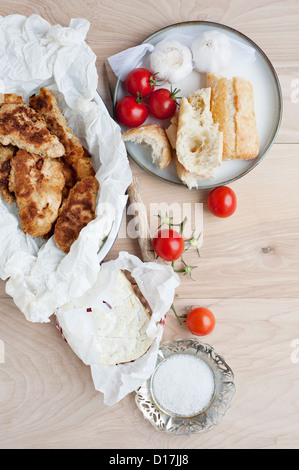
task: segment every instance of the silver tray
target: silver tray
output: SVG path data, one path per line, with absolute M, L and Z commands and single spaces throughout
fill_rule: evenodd
M 236 389 L 234 382 L 234 374 L 223 358 L 215 351 L 213 347 L 194 338 L 190 339 L 178 340 L 163 343 L 160 347 L 156 365 L 156 369 L 160 363 L 173 354 L 190 354 L 198 357 L 205 361 L 210 367 L 213 373 L 215 382 L 215 390 L 213 398 L 207 408 L 195 416 L 189 418 L 183 418 L 164 412 L 155 401 L 152 392 L 152 378 L 154 374 L 145 381 L 145 383 L 136 390 L 135 400 L 138 407 L 142 412 L 145 419 L 149 420 L 152 425 L 159 431 L 164 431 L 169 434 L 174 436 L 185 435 L 190 435 L 202 432 L 207 432 L 213 427 L 221 422 L 226 412 L 229 408 Z

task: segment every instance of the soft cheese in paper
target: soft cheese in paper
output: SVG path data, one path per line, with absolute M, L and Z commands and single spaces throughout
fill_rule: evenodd
M 119 271 L 114 294 L 116 301 L 115 305 L 109 310 L 97 308 L 93 309 L 99 335 L 99 341 L 97 349 L 99 350 L 101 363 L 107 365 L 111 365 L 128 362 L 136 359 L 144 354 L 153 342 L 153 338 L 149 337 L 146 332 L 150 319 L 150 312 L 146 311 L 140 300 L 136 295 L 130 283 L 122 271 Z
M 78 239 L 72 246 L 70 253 L 66 255 L 57 247 L 52 236 L 48 241 L 24 234 L 20 226 L 20 220 L 15 204 L 7 205 L 0 196 L 0 274 L 2 279 L 7 279 L 6 290 L 27 319 L 34 322 L 47 322 L 57 307 L 81 295 L 93 285 L 97 278 L 101 262 L 111 247 L 117 235 L 127 198 L 125 194 L 132 177 L 119 126 L 112 120 L 105 106 L 96 91 L 98 79 L 96 67 L 96 56 L 86 43 L 85 38 L 89 28 L 89 22 L 83 19 L 73 19 L 68 27 L 58 25 L 52 26 L 38 15 L 33 15 L 29 18 L 19 15 L 10 15 L 6 17 L 0 17 L 0 92 L 20 94 L 27 105 L 30 96 L 39 92 L 40 88 L 45 86 L 54 92 L 59 102 L 59 106 L 68 120 L 69 126 L 92 156 L 92 161 L 100 187 L 96 205 L 96 218 L 82 230 Z
M 68 343 L 73 350 L 84 363 L 90 366 L 95 389 L 103 393 L 105 404 L 112 405 L 137 388 L 150 376 L 154 369 L 163 332 L 162 322 L 173 301 L 175 289 L 179 284 L 179 278 L 170 266 L 153 263 L 144 263 L 138 258 L 125 252 L 121 252 L 117 259 L 103 263 L 96 282 L 83 296 L 59 308 L 56 313 L 59 324 Z M 136 290 L 132 283 L 128 282 L 127 270 L 135 281 L 142 295 L 136 295 Z

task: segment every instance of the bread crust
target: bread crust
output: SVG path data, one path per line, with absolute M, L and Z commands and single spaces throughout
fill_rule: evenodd
M 235 127 L 233 117 L 230 112 L 230 105 L 229 101 L 230 95 L 229 83 L 227 79 L 223 77 L 218 78 L 213 74 L 207 73 L 207 86 L 211 88 L 211 110 L 214 122 L 219 124 L 219 129 L 223 134 L 223 160 L 231 159 L 235 158 Z
M 171 146 L 173 150 L 176 150 L 177 129 L 178 127 L 178 115 L 179 113 L 178 112 L 171 118 L 169 127 L 165 129 L 165 131 Z
M 258 155 L 259 149 L 259 143 L 256 122 L 254 107 L 254 95 L 253 88 L 250 82 L 242 78 L 236 77 L 233 79 L 233 83 L 235 94 L 235 106 L 236 112 L 235 116 L 236 132 L 236 154 L 238 158 L 247 159 L 253 159 Z
M 159 157 L 155 159 L 154 163 L 156 163 L 161 170 L 168 166 L 172 159 L 172 150 L 169 141 L 165 132 L 163 128 L 158 124 L 147 124 L 145 125 L 130 129 L 122 134 L 122 137 L 125 142 L 130 141 L 136 143 L 143 143 L 149 146 L 153 149 L 155 147 L 159 155 Z
M 259 149 L 259 145 L 254 106 L 254 95 L 253 88 L 250 82 L 243 78 L 239 77 L 234 77 L 229 80 L 224 77 L 219 77 L 214 74 L 207 73 L 207 86 L 211 87 L 211 110 L 214 121 L 219 124 L 219 128 L 223 133 L 223 160 L 236 159 L 253 159 L 258 155 Z

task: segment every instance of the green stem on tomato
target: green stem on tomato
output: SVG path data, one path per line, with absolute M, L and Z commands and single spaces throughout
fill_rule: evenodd
M 172 309 L 176 317 L 180 324 L 181 326 L 182 324 L 182 323 L 175 309 L 174 304 L 172 304 L 170 308 Z
M 177 99 L 181 99 L 183 98 L 179 96 L 175 96 L 182 90 L 176 88 L 173 90 L 171 86 L 170 95 L 170 96 L 177 105 L 180 104 L 177 101 Z

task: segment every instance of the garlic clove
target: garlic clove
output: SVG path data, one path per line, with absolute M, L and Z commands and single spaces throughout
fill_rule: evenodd
M 210 72 L 219 73 L 227 69 L 230 65 L 232 57 L 232 46 L 229 38 L 224 34 L 216 30 L 210 30 L 212 31 L 207 31 L 201 34 L 191 43 L 191 48 L 195 70 L 204 73 Z
M 163 40 L 155 46 L 155 50 L 150 55 L 150 67 L 152 72 L 156 74 L 157 78 L 173 84 L 178 82 L 188 77 L 193 70 L 192 57 L 190 49 L 182 44 L 178 41 L 171 41 Z

